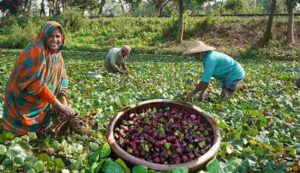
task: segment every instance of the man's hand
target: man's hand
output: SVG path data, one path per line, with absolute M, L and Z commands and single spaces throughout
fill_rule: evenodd
M 120 70 L 120 73 L 123 74 L 128 75 L 128 70 Z

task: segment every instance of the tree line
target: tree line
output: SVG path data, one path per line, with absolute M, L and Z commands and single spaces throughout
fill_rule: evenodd
M 295 42 L 293 27 L 294 29 L 294 14 L 297 6 L 300 2 L 300 0 L 145 0 L 147 1 L 139 0 L 13 0 L 15 1 L 7 0 L 0 0 L 0 10 L 3 16 L 13 15 L 32 16 L 38 15 L 41 16 L 58 16 L 68 9 L 76 9 L 80 11 L 83 16 L 107 16 L 112 17 L 116 15 L 127 16 L 151 16 L 178 15 L 178 29 L 177 40 L 180 44 L 183 40 L 184 26 L 184 15 L 198 15 L 202 14 L 209 15 L 220 15 L 256 13 L 269 14 L 268 21 L 262 43 L 268 43 L 272 38 L 272 26 L 275 13 L 287 13 L 288 15 L 287 40 L 290 44 Z M 46 15 L 46 9 L 48 9 L 48 13 Z

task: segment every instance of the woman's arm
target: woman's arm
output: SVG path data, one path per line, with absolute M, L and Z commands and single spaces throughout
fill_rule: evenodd
M 203 99 L 204 94 L 209 84 L 210 83 L 203 82 L 199 82 L 201 83 L 198 83 L 195 87 L 193 91 L 188 94 L 185 100 L 188 101 L 190 101 L 194 95 L 198 93 L 199 91 L 200 93 L 199 100 L 200 101 L 204 100 Z M 201 96 L 202 99 L 200 99 Z

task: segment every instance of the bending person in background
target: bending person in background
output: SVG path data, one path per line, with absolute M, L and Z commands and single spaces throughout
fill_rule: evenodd
M 128 67 L 127 69 L 126 63 L 127 55 L 129 55 L 131 51 L 131 48 L 127 45 L 125 45 L 120 48 L 114 48 L 110 49 L 105 59 L 104 65 L 105 65 L 106 70 L 110 73 L 115 73 L 128 74 L 129 72 Z
M 4 98 L 3 118 L 4 120 L 4 130 L 19 134 L 26 134 L 29 132 L 45 132 L 49 126 L 51 121 L 52 110 L 54 110 L 70 116 L 74 115 L 77 113 L 68 106 L 66 98 L 68 81 L 62 57 L 60 51 L 64 43 L 64 34 L 61 25 L 56 22 L 52 21 L 44 24 L 38 34 L 34 39 L 21 53 L 10 75 L 6 88 Z
M 299 89 L 300 87 L 300 77 L 298 77 L 295 82 L 295 84 Z
M 212 76 L 220 83 L 222 87 L 221 98 L 232 96 L 238 85 L 240 81 L 244 78 L 245 74 L 243 67 L 231 57 L 225 54 L 215 51 L 214 52 L 215 48 L 207 45 L 200 41 L 196 41 L 194 45 L 189 49 L 182 54 L 187 55 L 191 55 L 195 57 L 198 61 L 203 61 L 204 68 L 204 72 L 199 82 L 195 87 L 193 91 L 188 94 L 186 98 L 187 101 L 191 100 L 195 94 L 199 93 L 198 101 L 204 101 L 205 92 L 207 88 Z

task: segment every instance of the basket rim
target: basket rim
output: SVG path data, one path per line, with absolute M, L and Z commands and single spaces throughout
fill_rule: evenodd
M 217 153 L 220 147 L 221 139 L 220 132 L 218 128 L 217 124 L 210 116 L 210 115 L 198 107 L 189 103 L 184 102 L 175 100 L 165 99 L 154 99 L 132 104 L 124 108 L 113 117 L 110 122 L 106 130 L 106 136 L 107 140 L 113 151 L 113 152 L 126 161 L 134 165 L 142 165 L 146 166 L 151 169 L 156 170 L 163 171 L 167 171 L 171 170 L 176 167 L 187 167 L 191 171 L 193 171 L 204 166 L 202 165 L 205 164 L 214 157 Z M 128 112 L 132 109 L 145 105 L 151 104 L 152 103 L 168 103 L 178 105 L 187 108 L 193 109 L 198 112 L 201 116 L 205 118 L 212 128 L 214 139 L 213 143 L 210 149 L 206 153 L 199 157 L 195 159 L 188 162 L 176 164 L 161 164 L 150 162 L 134 156 L 128 153 L 119 146 L 114 137 L 113 129 L 119 119 Z

